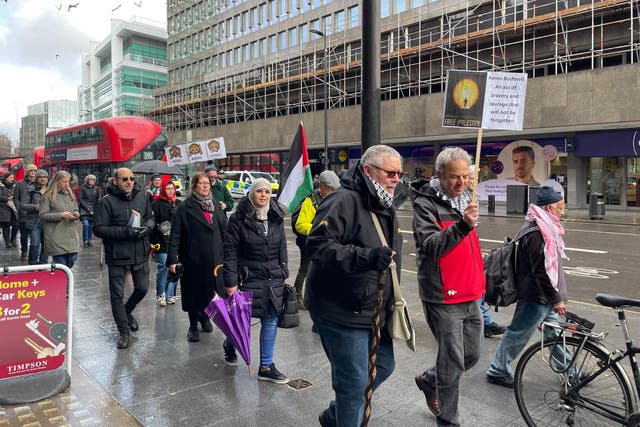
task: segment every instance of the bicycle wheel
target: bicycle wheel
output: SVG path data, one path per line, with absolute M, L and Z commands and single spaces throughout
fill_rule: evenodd
M 632 394 L 627 376 L 618 364 L 612 365 L 585 385 L 575 389 L 570 388 L 608 363 L 608 354 L 600 347 L 588 341 L 578 353 L 581 340 L 573 337 L 565 337 L 565 347 L 557 347 L 553 341 L 545 343 L 544 348 L 539 341 L 527 349 L 520 359 L 515 372 L 515 397 L 521 414 L 528 426 L 548 426 L 559 425 L 596 426 L 611 425 L 612 421 L 622 424 L 632 411 Z M 562 368 L 569 365 L 572 359 L 574 363 L 568 370 Z M 556 372 L 567 370 L 563 373 Z

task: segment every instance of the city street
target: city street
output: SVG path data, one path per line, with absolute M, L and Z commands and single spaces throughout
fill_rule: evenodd
M 32 404 L 0 408 L 0 426 L 15 426 L 38 422 L 45 427 L 63 419 L 71 425 L 143 426 L 272 426 L 317 426 L 317 417 L 332 396 L 329 365 L 321 347 L 319 337 L 311 333 L 311 323 L 307 312 L 301 312 L 299 328 L 278 331 L 275 358 L 278 367 L 291 378 L 307 379 L 313 386 L 302 390 L 256 380 L 259 324 L 254 318 L 252 332 L 252 376 L 242 363 L 236 369 L 224 365 L 222 349 L 222 335 L 216 328 L 212 334 L 201 334 L 201 343 L 188 343 L 186 339 L 188 320 L 179 305 L 160 308 L 155 305 L 153 274 L 149 293 L 134 313 L 140 324 L 140 330 L 134 333 L 132 346 L 125 350 L 116 350 L 117 333 L 111 314 L 107 284 L 107 269 L 99 265 L 99 246 L 82 250 L 74 270 L 75 280 L 74 337 L 72 383 L 70 390 L 56 397 Z M 595 329 L 611 332 L 604 343 L 614 348 L 622 347 L 621 329 L 613 327 L 617 320 L 614 311 L 598 306 L 592 296 L 599 291 L 617 292 L 630 297 L 638 296 L 637 270 L 634 261 L 640 227 L 600 222 L 573 221 L 565 220 L 569 276 L 570 310 L 597 323 Z M 374 396 L 371 426 L 404 426 L 435 425 L 435 419 L 427 410 L 422 393 L 415 386 L 413 376 L 435 362 L 435 342 L 427 329 L 418 295 L 410 210 L 401 210 L 399 214 L 404 235 L 402 289 L 410 308 L 417 334 L 417 352 L 413 353 L 402 343 L 395 344 L 396 371 Z M 484 374 L 495 352 L 499 338 L 485 339 L 483 354 L 478 364 L 462 378 L 460 412 L 463 425 L 494 426 L 518 426 L 523 425 L 511 390 L 488 384 Z M 517 218 L 482 215 L 479 226 L 483 252 L 495 247 L 504 235 L 513 235 L 522 221 Z M 287 220 L 291 277 L 288 282 L 293 282 L 298 262 L 298 250 L 294 243 Z M 4 263 L 19 265 L 19 251 L 2 249 L 0 253 Z M 633 336 L 640 337 L 640 314 L 632 312 L 628 315 Z M 513 306 L 491 314 L 501 324 L 509 324 Z

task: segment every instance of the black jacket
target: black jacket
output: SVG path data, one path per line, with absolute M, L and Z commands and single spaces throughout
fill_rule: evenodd
M 211 217 L 211 223 L 207 222 L 202 210 L 193 198 L 189 197 L 177 207 L 172 220 L 172 225 L 167 252 L 167 266 L 180 262 L 185 267 L 181 279 L 181 301 L 183 310 L 189 312 L 203 311 L 214 296 L 214 291 L 223 297 L 227 296 L 221 272 L 214 276 L 214 271 L 217 266 L 223 263 L 222 237 L 227 223 L 227 217 L 221 209 L 216 208 Z
M 288 259 L 286 238 L 284 228 L 284 214 L 275 201 L 271 200 L 267 219 L 268 225 L 267 236 L 259 230 L 255 210 L 248 199 L 248 195 L 239 201 L 235 212 L 231 215 L 224 240 L 224 272 L 225 286 L 232 287 L 240 284 L 242 278 L 241 290 L 253 292 L 252 316 L 258 318 L 268 315 L 273 309 L 269 306 L 269 300 L 278 314 L 282 311 L 283 303 L 284 281 L 289 275 L 287 264 Z
M 39 220 L 39 210 L 36 209 L 36 205 L 41 205 L 42 193 L 39 189 L 36 189 L 36 182 L 32 182 L 27 185 L 26 197 L 21 204 L 22 209 L 21 220 L 25 225 L 27 229 L 33 229 Z
M 520 241 L 520 245 L 518 251 L 517 267 L 515 281 L 518 288 L 518 293 L 520 298 L 537 302 L 541 304 L 553 305 L 562 301 L 567 303 L 567 295 L 566 280 L 562 264 L 562 259 L 558 255 L 558 290 L 554 288 L 547 274 L 545 266 L 544 240 L 540 231 L 534 231 L 524 236 Z M 525 224 L 522 228 L 527 228 L 535 226 L 535 222 L 529 224 Z
M 80 189 L 78 201 L 79 201 L 79 212 L 82 219 L 89 218 L 93 217 L 95 208 L 99 197 L 99 193 L 98 188 L 96 185 L 89 187 L 85 184 L 83 184 Z
M 142 240 L 131 236 L 130 229 L 127 225 L 133 210 L 137 211 L 140 215 L 141 226 L 146 227 L 149 231 L 153 230 L 155 223 L 152 211 L 147 197 L 139 188 L 135 187 L 129 197 L 110 182 L 106 190 L 106 194 L 97 204 L 94 214 L 94 234 L 103 239 L 105 250 L 105 260 L 107 265 L 135 265 L 148 262 L 149 244 L 149 237 L 148 233 Z
M 311 232 L 308 237 L 306 249 L 311 261 L 307 276 L 305 303 L 313 315 L 344 326 L 358 328 L 371 328 L 373 311 L 376 304 L 378 272 L 370 268 L 369 257 L 371 249 L 383 246 L 371 218 L 372 210 L 377 216 L 388 244 L 396 253 L 395 259 L 398 276 L 400 278 L 402 238 L 395 210 L 408 196 L 405 186 L 398 185 L 394 194 L 394 202 L 391 208 L 384 207 L 380 202 L 373 186 L 359 164 L 350 169 L 341 179 L 341 187 L 324 199 L 316 213 Z M 392 286 L 391 277 L 389 273 L 384 288 L 384 298 L 381 319 L 382 325 L 392 301 Z
M 155 251 L 163 254 L 167 252 L 168 239 L 158 229 L 159 225 L 166 221 L 171 221 L 176 211 L 177 207 L 181 204 L 181 200 L 177 200 L 173 203 L 161 198 L 159 198 L 151 203 L 151 207 L 154 213 L 154 215 L 156 226 L 151 233 L 150 240 L 151 244 L 159 244 L 160 248 Z

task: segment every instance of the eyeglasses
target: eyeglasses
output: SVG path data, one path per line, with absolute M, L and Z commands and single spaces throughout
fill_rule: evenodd
M 388 179 L 393 179 L 397 174 L 398 178 L 398 179 L 402 179 L 404 175 L 404 171 L 390 171 L 375 165 L 371 164 L 370 165 L 370 166 L 382 171 L 386 173 Z
M 122 180 L 124 182 L 130 181 L 133 182 L 135 181 L 135 177 L 118 177 L 118 179 Z

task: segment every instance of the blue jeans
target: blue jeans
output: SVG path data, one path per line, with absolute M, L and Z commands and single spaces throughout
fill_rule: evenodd
M 490 315 L 488 306 L 483 302 L 482 298 L 478 300 L 482 314 L 484 325 L 490 325 L 494 323 L 494 322 Z
M 267 316 L 260 318 L 261 323 L 260 338 L 260 367 L 267 368 L 273 363 L 273 357 L 275 346 L 277 331 L 277 327 L 278 317 L 274 310 Z M 233 343 L 227 338 L 225 337 L 224 346 L 229 347 L 234 347 Z
M 43 225 L 41 221 L 37 221 L 33 228 L 30 231 L 30 239 L 28 261 L 30 265 L 40 264 L 44 264 L 48 262 L 48 257 L 45 252 L 44 248 L 43 239 Z
M 494 359 L 487 371 L 487 375 L 502 377 L 512 375 L 512 362 L 525 347 L 538 326 L 545 321 L 558 321 L 558 317 L 551 305 L 541 304 L 532 300 L 519 299 L 517 303 L 511 323 L 502 337 Z M 545 328 L 545 339 L 550 339 L 556 337 L 556 332 L 551 328 Z
M 53 262 L 65 265 L 69 268 L 72 268 L 76 259 L 77 259 L 77 253 L 69 253 L 65 254 L 52 256 L 52 258 Z
M 93 233 L 92 231 L 93 225 L 93 219 L 92 217 L 90 218 L 86 218 L 82 219 L 83 228 L 82 231 L 83 242 L 87 242 L 91 241 Z
M 351 427 L 360 425 L 364 414 L 364 405 L 365 391 L 368 381 L 368 363 L 371 334 L 370 329 L 348 328 L 325 320 L 312 314 L 312 319 L 318 330 L 325 353 L 330 361 L 332 374 L 332 386 L 335 393 L 335 400 L 332 400 L 322 416 L 330 425 L 335 425 L 339 427 Z M 373 391 L 388 378 L 395 369 L 393 343 L 385 327 L 381 331 L 381 338 L 376 361 L 377 374 L 373 387 Z
M 153 258 L 157 266 L 156 283 L 156 297 L 160 296 L 164 294 L 167 298 L 175 296 L 176 282 L 171 282 L 167 283 L 167 279 L 169 271 L 168 267 L 166 265 L 167 253 L 154 252 Z

